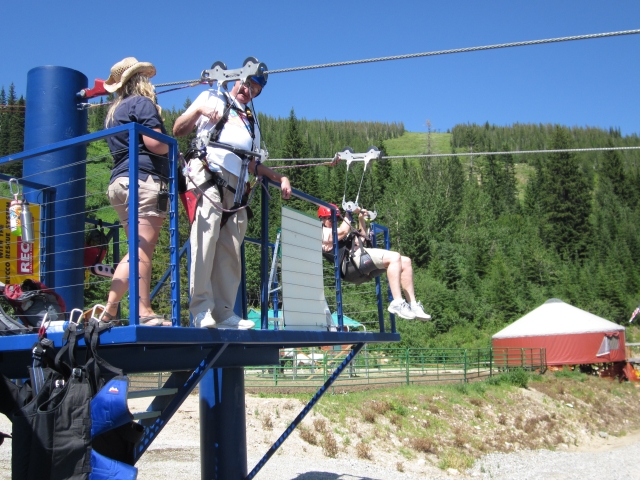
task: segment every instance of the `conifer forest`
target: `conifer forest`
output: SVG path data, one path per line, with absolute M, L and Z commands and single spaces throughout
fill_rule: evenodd
M 553 297 L 625 326 L 640 300 L 640 240 L 635 228 L 640 224 L 640 150 L 492 155 L 491 152 L 601 147 L 639 146 L 638 134 L 623 136 L 617 128 L 606 129 L 545 124 L 481 125 L 460 123 L 444 133 L 405 131 L 402 123 L 361 122 L 298 119 L 293 109 L 288 119 L 259 114 L 261 133 L 271 158 L 330 158 L 347 147 L 362 153 L 374 145 L 386 156 L 444 153 L 451 155 L 433 158 L 398 158 L 374 161 L 363 179 L 359 205 L 379 213 L 376 222 L 389 227 L 392 248 L 413 259 L 416 295 L 434 319 L 428 323 L 397 321 L 403 347 L 488 347 L 492 334 Z M 346 164 L 285 169 L 293 187 L 340 205 L 346 185 L 347 200 L 355 199 L 362 173 L 362 163 L 353 165 L 346 180 Z M 99 142 L 88 147 L 87 191 L 96 193 L 87 197 L 87 210 L 108 222 L 114 219 L 106 197 L 111 160 L 105 143 Z M 0 91 L 0 156 L 22 150 L 24 114 L 24 100 L 12 88 Z M 249 305 L 259 306 L 258 250 L 247 249 L 247 274 Z M 107 108 L 103 106 L 89 110 L 89 131 L 101 130 Z M 272 242 L 279 222 L 280 197 L 272 190 L 270 227 Z M 85 289 L 86 304 L 103 299 L 108 285 Z M 163 109 L 167 132 L 184 109 Z M 315 216 L 315 208 L 295 199 L 286 204 Z M 259 214 L 250 223 L 247 237 L 259 237 Z M 168 263 L 167 249 L 158 248 L 153 261 Z M 188 222 L 181 212 L 181 240 L 188 238 Z M 254 196 L 252 211 L 260 212 L 260 195 Z M 180 150 L 185 152 L 190 139 L 180 138 Z M 455 155 L 470 152 L 486 152 L 472 157 Z M 159 278 L 165 269 L 154 267 L 154 277 Z M 187 284 L 186 274 L 183 284 L 185 312 Z M 160 242 L 169 242 L 164 231 Z

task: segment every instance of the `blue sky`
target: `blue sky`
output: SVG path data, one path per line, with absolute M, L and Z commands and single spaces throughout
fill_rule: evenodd
M 28 0 L 7 2 L 2 7 L 0 86 L 14 83 L 18 94 L 26 94 L 27 71 L 41 65 L 60 65 L 85 73 L 92 87 L 94 78 L 107 78 L 111 65 L 129 55 L 157 66 L 156 83 L 193 79 L 218 59 L 231 68 L 240 67 L 247 56 L 254 56 L 273 69 L 537 39 L 636 29 L 640 28 L 640 2 L 633 0 L 610 2 L 589 0 L 411 1 L 350 0 L 313 2 L 286 0 L 228 2 L 147 0 L 98 2 Z M 581 126 L 620 127 L 623 134 L 640 134 L 639 62 L 640 35 L 404 60 L 271 75 L 268 87 L 255 106 L 264 113 L 285 118 L 293 106 L 298 118 L 402 122 L 409 131 L 426 132 L 425 121 L 429 118 L 435 130 L 445 131 L 457 123 L 486 121 L 500 125 L 547 122 Z M 206 87 L 197 87 L 159 96 L 159 102 L 164 108 L 181 107 L 188 95 L 192 99 Z

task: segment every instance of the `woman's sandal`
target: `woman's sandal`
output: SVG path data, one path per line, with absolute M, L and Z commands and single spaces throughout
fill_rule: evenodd
M 107 312 L 106 313 L 106 309 L 99 317 L 100 321 L 107 323 L 110 323 L 115 326 L 119 326 L 121 325 L 121 321 Z
M 165 315 L 155 314 L 148 316 L 140 317 L 140 325 L 147 326 L 172 326 L 171 322 L 165 320 Z

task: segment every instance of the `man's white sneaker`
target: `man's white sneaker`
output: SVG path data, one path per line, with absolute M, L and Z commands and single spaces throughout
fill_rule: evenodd
M 403 300 L 393 300 L 389 305 L 387 310 L 391 313 L 399 316 L 404 319 L 410 320 L 415 319 L 416 315 L 413 312 L 410 306 Z
M 236 315 L 234 315 L 225 320 L 217 322 L 215 326 L 217 328 L 230 329 L 234 329 L 247 330 L 253 328 L 256 324 L 252 321 L 243 319 Z
M 412 303 L 410 305 L 411 311 L 415 314 L 415 318 L 425 321 L 432 319 L 430 315 L 424 312 L 423 307 L 423 306 L 419 300 L 418 302 Z
M 216 328 L 216 322 L 213 318 L 211 314 L 211 310 L 210 309 L 205 312 L 201 312 L 195 316 L 194 321 L 195 326 L 199 328 Z

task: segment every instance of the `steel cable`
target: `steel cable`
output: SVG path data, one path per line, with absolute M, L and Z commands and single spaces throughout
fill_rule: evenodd
M 285 73 L 307 70 L 363 64 L 386 61 L 407 59 L 432 56 L 488 50 L 555 43 L 620 36 L 631 35 L 640 33 L 640 29 L 591 34 L 524 41 L 481 46 L 460 48 L 427 52 L 374 58 L 330 63 L 307 66 L 268 70 L 264 73 L 270 74 Z M 164 87 L 192 83 L 201 82 L 201 78 L 193 80 L 156 84 L 155 87 Z

